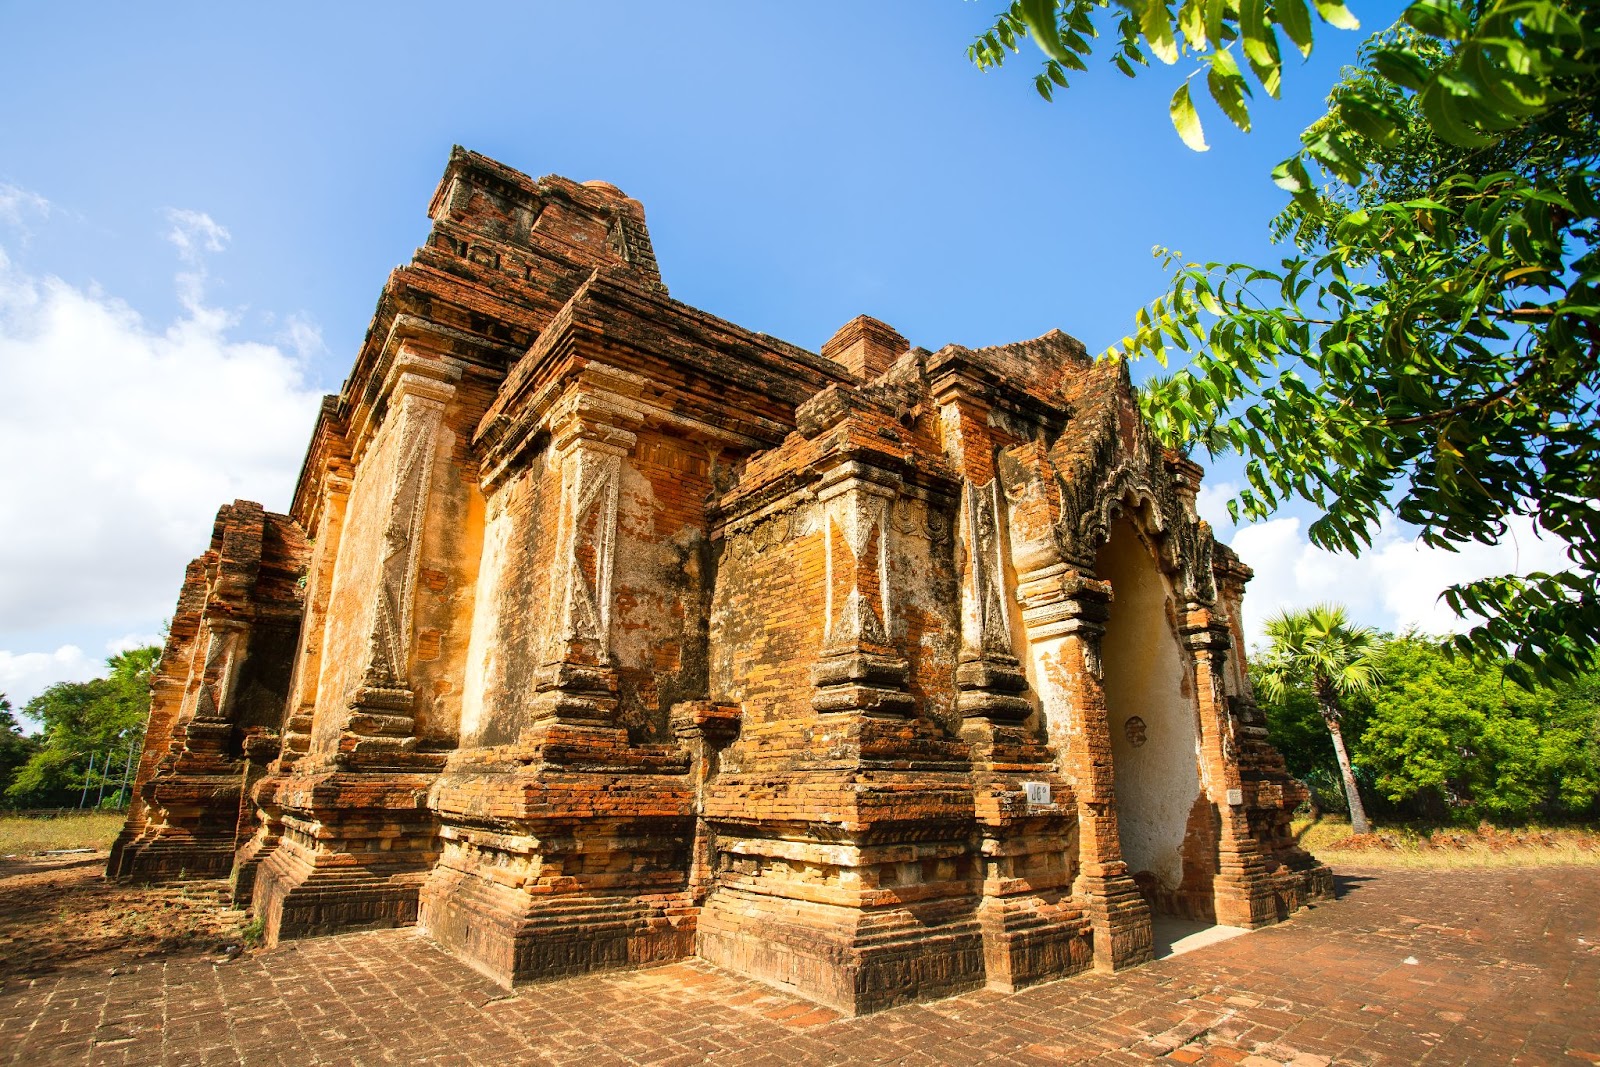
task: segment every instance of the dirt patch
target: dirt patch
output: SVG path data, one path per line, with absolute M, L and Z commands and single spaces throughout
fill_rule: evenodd
M 242 946 L 247 915 L 228 906 L 228 884 L 221 880 L 195 881 L 163 887 L 109 883 L 102 878 L 108 853 L 98 850 L 58 855 L 11 856 L 0 859 L 0 988 L 31 978 L 79 968 L 114 968 L 136 961 L 175 954 L 225 956 L 221 946 Z

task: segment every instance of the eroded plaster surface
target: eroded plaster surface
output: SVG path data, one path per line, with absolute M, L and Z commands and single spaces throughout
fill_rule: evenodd
M 1184 874 L 1184 846 L 1190 814 L 1200 790 L 1198 733 L 1192 687 L 1176 627 L 1176 608 L 1169 583 L 1140 533 L 1127 518 L 1114 523 L 1109 540 L 1097 557 L 1096 575 L 1110 583 L 1114 597 L 1104 639 L 1105 692 L 1112 747 L 1119 831 L 1124 859 L 1135 873 L 1150 872 L 1169 890 L 1177 890 Z

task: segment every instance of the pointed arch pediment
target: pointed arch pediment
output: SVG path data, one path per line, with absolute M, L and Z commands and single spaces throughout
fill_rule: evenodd
M 1186 481 L 1182 458 L 1167 454 L 1143 422 L 1125 364 L 1102 361 L 1085 370 L 1069 399 L 1072 415 L 1063 431 L 1047 444 L 1036 442 L 1008 450 L 1001 458 L 1001 474 L 1013 512 L 1030 519 L 1012 535 L 1020 556 L 1041 558 L 1053 552 L 1061 559 L 1087 565 L 1092 561 L 1119 517 L 1129 516 L 1156 545 L 1163 568 L 1173 575 L 1185 599 L 1209 605 L 1217 598 L 1212 568 L 1213 541 L 1209 527 L 1198 517 L 1193 504 L 1194 484 Z

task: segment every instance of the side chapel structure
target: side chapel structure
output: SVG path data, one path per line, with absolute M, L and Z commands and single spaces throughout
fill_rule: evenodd
M 107 876 L 139 880 L 230 876 L 270 941 L 413 922 L 472 966 L 506 984 L 695 955 L 854 1014 L 986 984 L 1001 989 L 1150 958 L 1153 913 L 1255 928 L 1330 892 L 1330 872 L 1295 846 L 1287 824 L 1303 793 L 1269 743 L 1245 673 L 1239 603 L 1250 572 L 1195 513 L 1201 468 L 1158 445 L 1141 421 L 1124 365 L 1094 361 L 1065 333 L 988 348 L 917 349 L 882 321 L 857 317 L 814 354 L 670 299 L 638 203 L 607 183 L 529 177 L 458 147 L 431 202 L 427 243 L 389 277 L 348 381 L 323 404 L 287 516 L 239 500 L 219 510 L 208 550 L 189 565 L 158 669 L 134 802 Z

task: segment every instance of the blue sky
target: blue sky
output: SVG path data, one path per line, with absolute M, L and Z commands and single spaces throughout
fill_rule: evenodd
M 644 203 L 664 278 L 676 298 L 813 349 L 854 314 L 874 314 L 920 345 L 1001 343 L 1062 327 L 1097 351 L 1116 341 L 1163 282 L 1151 246 L 1172 246 L 1197 259 L 1270 257 L 1266 225 L 1283 201 L 1266 174 L 1292 147 L 1363 35 L 1321 27 L 1314 59 L 1286 70 L 1284 100 L 1255 102 L 1256 131 L 1247 138 L 1202 104 L 1212 151 L 1191 153 L 1170 129 L 1165 103 L 1187 68 L 1156 68 L 1132 82 L 1099 60 L 1052 106 L 1031 90 L 1038 54 L 1029 43 L 1006 70 L 983 75 L 965 61 L 964 45 L 988 23 L 1000 0 L 806 3 L 213 4 L 54 4 L 0 0 L 0 387 L 10 399 L 0 430 L 8 516 L 0 535 L 0 687 L 19 702 L 53 680 L 92 674 L 107 652 L 156 633 L 219 504 L 240 495 L 285 508 L 320 393 L 338 391 L 388 270 L 407 259 L 426 234 L 425 206 L 454 142 L 531 173 L 611 181 Z M 1407 533 L 1394 530 L 1371 560 L 1333 562 L 1305 548 L 1301 515 L 1237 533 L 1257 549 L 1259 617 L 1275 605 L 1334 592 L 1379 626 L 1403 623 L 1420 572 Z M 1388 23 L 1401 4 L 1351 0 L 1367 31 Z M 1231 475 L 1220 465 L 1206 507 L 1216 516 Z

